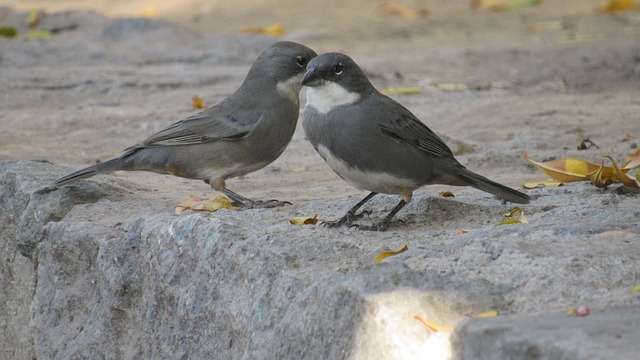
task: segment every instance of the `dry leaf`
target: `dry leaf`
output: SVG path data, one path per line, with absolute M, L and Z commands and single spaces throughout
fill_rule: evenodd
M 510 218 L 512 219 L 507 219 L 503 221 L 496 224 L 495 226 L 507 225 L 512 224 L 517 224 L 521 223 L 523 224 L 527 224 L 529 223 L 528 219 L 525 215 L 523 211 L 520 211 L 521 214 L 520 218 L 516 219 Z
M 444 191 L 439 193 L 439 195 L 442 197 L 455 197 L 455 194 L 449 191 Z
M 600 11 L 611 12 L 616 12 L 628 10 L 638 7 L 634 0 L 609 0 L 600 7 Z
M 499 314 L 498 310 L 490 310 L 486 311 L 473 315 L 473 317 L 478 318 L 484 318 L 495 317 L 499 315 Z
M 622 139 L 621 141 L 623 142 L 627 142 L 633 139 L 633 137 L 631 135 L 627 134 L 625 134 Z
M 423 91 L 421 87 L 407 87 L 395 88 L 391 87 L 380 91 L 382 94 L 387 95 L 400 95 L 415 94 L 420 93 Z
M 157 16 L 158 14 L 158 9 L 155 7 L 147 7 L 138 12 L 137 16 L 140 17 L 149 18 L 153 18 Z
M 269 36 L 279 36 L 283 34 L 285 30 L 284 26 L 279 23 L 278 23 L 266 28 L 249 28 L 242 30 L 242 32 L 254 34 L 261 34 Z
M 613 158 L 609 155 L 605 155 L 605 157 L 609 159 L 612 163 L 614 173 L 617 179 L 624 185 L 630 188 L 635 189 L 639 189 L 640 191 L 640 183 L 636 182 L 636 180 L 627 176 L 617 165 Z
M 640 166 L 640 149 L 638 149 L 635 154 L 630 154 L 625 157 L 625 159 L 623 169 L 632 169 Z
M 519 208 L 517 207 L 507 212 L 502 212 L 501 214 L 506 217 L 512 217 L 517 215 L 520 214 L 522 210 Z
M 289 223 L 291 224 L 298 225 L 316 225 L 318 222 L 317 215 L 312 216 L 314 217 L 293 217 L 289 219 Z
M 192 98 L 192 107 L 196 109 L 202 109 L 206 108 L 206 106 L 203 100 L 198 95 L 194 95 Z
M 379 10 L 385 12 L 403 17 L 403 18 L 411 20 L 427 16 L 429 12 L 426 8 L 412 9 L 403 5 L 396 3 L 392 1 L 386 1 L 377 7 Z
M 561 182 L 571 182 L 588 180 L 587 175 L 597 172 L 601 167 L 601 165 L 588 162 L 583 160 L 572 158 L 561 159 L 544 162 L 537 162 L 529 159 L 527 153 L 525 153 L 523 158 L 527 161 L 537 167 L 543 172 L 552 178 Z M 613 178 L 613 169 L 610 169 L 609 176 Z
M 24 19 L 24 23 L 27 27 L 31 27 L 31 28 L 35 27 L 39 24 L 40 20 L 40 14 L 39 10 L 35 9 L 32 9 L 29 13 L 29 15 Z
M 634 285 L 630 290 L 630 294 L 631 292 L 632 294 L 638 292 L 640 292 L 640 284 L 638 284 Z
M 504 10 L 515 9 L 533 6 L 537 5 L 543 0 L 473 0 L 471 7 L 478 9 L 482 9 L 496 11 Z
M 558 187 L 564 185 L 562 184 L 564 183 L 551 180 L 544 180 L 546 181 L 528 182 L 522 185 L 523 187 L 527 189 L 531 189 L 541 187 Z
M 236 207 L 232 206 L 231 201 L 227 198 L 223 196 L 219 195 L 215 198 L 210 200 L 203 200 L 196 196 L 190 195 L 181 203 L 175 207 L 174 212 L 177 215 L 188 209 L 200 211 L 208 211 L 212 212 L 216 211 L 220 209 L 227 209 L 236 210 Z
M 439 331 L 452 331 L 454 327 L 450 325 L 445 325 L 433 323 L 426 320 L 423 316 L 415 314 L 413 318 L 420 321 L 424 324 L 431 330 L 436 332 Z
M 593 172 L 587 174 L 587 177 L 592 184 L 597 187 L 601 188 L 605 188 L 614 182 L 615 176 L 613 173 L 613 169 L 605 167 L 603 161 L 601 165 L 598 169 Z
M 466 230 L 462 229 L 463 230 L 459 230 L 458 229 L 457 234 L 464 234 L 472 232 L 470 230 Z
M 388 251 L 379 253 L 374 259 L 373 262 L 374 264 L 379 263 L 384 259 L 390 257 L 390 256 L 394 256 L 404 252 L 408 250 L 408 245 L 406 245 L 400 249 L 393 251 Z
M 46 30 L 34 30 L 25 34 L 23 38 L 26 40 L 46 39 L 50 37 L 54 34 L 50 31 Z

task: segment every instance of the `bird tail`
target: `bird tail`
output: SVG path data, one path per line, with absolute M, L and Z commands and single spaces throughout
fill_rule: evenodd
M 475 188 L 495 195 L 498 197 L 510 202 L 524 204 L 530 203 L 531 197 L 528 195 L 516 190 L 493 181 L 480 175 L 463 168 L 459 176 L 467 182 L 471 186 Z
M 117 157 L 101 163 L 85 168 L 79 170 L 69 174 L 59 179 L 48 188 L 51 189 L 55 189 L 67 184 L 71 184 L 83 179 L 89 178 L 99 174 L 104 174 L 113 172 L 119 170 L 123 170 L 125 163 L 123 157 Z

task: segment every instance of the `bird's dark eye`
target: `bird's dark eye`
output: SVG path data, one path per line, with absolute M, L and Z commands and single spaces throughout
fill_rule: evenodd
M 340 63 L 338 64 L 336 64 L 333 68 L 333 70 L 336 75 L 340 75 L 342 73 L 343 69 L 343 65 Z
M 302 68 L 304 68 L 306 66 L 307 60 L 302 56 L 297 56 L 295 60 L 297 65 Z

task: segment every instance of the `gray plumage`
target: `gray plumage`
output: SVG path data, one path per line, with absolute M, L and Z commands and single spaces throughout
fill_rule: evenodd
M 351 225 L 356 216 L 356 210 L 377 193 L 400 194 L 402 201 L 378 224 L 368 227 L 360 226 L 361 229 L 385 230 L 392 217 L 410 200 L 415 189 L 428 184 L 441 184 L 459 186 L 470 186 L 493 194 L 507 201 L 518 203 L 529 203 L 530 196 L 495 182 L 468 170 L 455 159 L 451 150 L 439 137 L 402 105 L 378 92 L 355 62 L 347 56 L 339 53 L 327 53 L 314 58 L 308 65 L 302 84 L 307 86 L 307 101 L 302 122 L 307 137 L 314 147 L 335 172 L 349 184 L 359 189 L 370 191 L 370 195 L 351 209 L 342 219 L 325 223 L 330 226 Z
M 119 170 L 134 171 L 141 170 L 193 179 L 200 179 L 247 207 L 266 207 L 282 205 L 282 201 L 254 202 L 226 189 L 225 179 L 241 176 L 262 168 L 276 160 L 290 142 L 296 127 L 299 111 L 299 101 L 300 81 L 309 60 L 317 55 L 314 51 L 302 45 L 290 42 L 277 42 L 269 47 L 257 58 L 240 87 L 229 97 L 217 104 L 197 114 L 169 126 L 138 144 L 126 149 L 121 156 L 72 173 L 56 181 L 51 187 L 54 188 L 86 178 Z

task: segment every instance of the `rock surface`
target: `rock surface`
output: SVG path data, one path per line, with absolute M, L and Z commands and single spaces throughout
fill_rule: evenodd
M 640 351 L 640 293 L 630 293 L 640 274 L 640 212 L 638 196 L 612 187 L 602 190 L 583 183 L 527 191 L 536 199 L 523 208 L 530 223 L 495 227 L 511 207 L 475 190 L 433 186 L 420 190 L 385 234 L 288 224 L 288 217 L 318 214 L 322 220 L 338 217 L 365 194 L 351 189 L 327 169 L 298 129 L 290 147 L 277 162 L 243 179 L 229 181 L 231 188 L 253 198 L 291 200 L 294 206 L 276 209 L 173 214 L 173 207 L 187 195 L 213 196 L 211 189 L 203 183 L 154 174 L 132 173 L 96 177 L 49 193 L 38 191 L 72 169 L 105 159 L 167 125 L 194 113 L 189 107 L 192 95 L 199 94 L 211 105 L 237 88 L 253 58 L 273 39 L 243 35 L 207 35 L 156 19 L 109 19 L 90 11 L 48 14 L 41 19 L 42 28 L 65 30 L 46 40 L 0 39 L 0 114 L 0 359 L 75 359 L 92 358 L 243 359 L 304 358 L 397 359 L 422 358 L 635 359 Z M 595 13 L 565 14 L 574 27 L 552 36 L 568 36 L 570 31 L 601 31 L 607 41 L 571 43 L 549 42 L 550 35 L 523 35 L 519 26 L 557 18 L 556 9 L 541 6 L 538 12 L 522 10 L 520 19 L 467 10 L 449 23 L 436 16 L 410 26 L 379 19 L 375 40 L 362 29 L 349 39 L 320 32 L 311 37 L 300 28 L 290 36 L 322 52 L 349 49 L 378 87 L 423 85 L 424 94 L 396 97 L 445 138 L 465 166 L 511 186 L 544 178 L 520 158 L 525 149 L 535 159 L 574 156 L 598 162 L 604 152 L 619 158 L 633 150 L 632 142 L 620 142 L 624 134 L 640 137 L 637 29 L 632 17 L 604 17 Z M 398 201 L 394 196 L 377 196 L 368 206 L 373 222 Z M 406 245 L 410 250 L 375 265 L 371 261 L 378 253 Z M 3 8 L 5 22 L 25 31 L 22 14 Z M 592 314 L 582 319 L 566 315 L 568 308 L 589 304 Z M 415 315 L 438 325 L 457 325 L 453 331 L 431 332 Z M 505 315 L 486 320 L 468 317 L 492 308 Z M 601 148 L 578 151 L 575 146 L 584 138 L 592 138 Z M 493 29 L 496 20 L 513 31 L 506 35 Z M 455 200 L 436 196 L 442 190 L 455 190 Z M 449 85 L 463 84 L 467 90 L 448 92 Z M 404 57 L 387 56 L 402 49 Z

